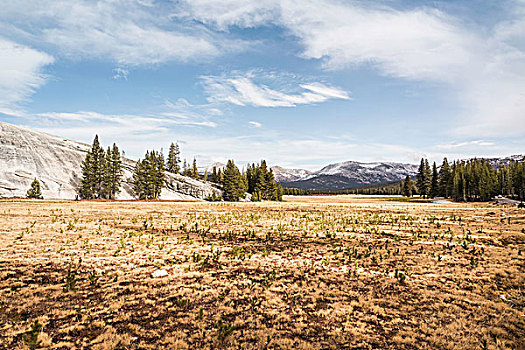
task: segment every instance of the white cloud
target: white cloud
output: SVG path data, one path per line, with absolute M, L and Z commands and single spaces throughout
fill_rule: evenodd
M 102 126 L 106 124 L 114 124 L 122 127 L 121 132 L 126 132 L 131 134 L 136 133 L 142 133 L 149 131 L 164 130 L 171 126 L 178 125 L 191 127 L 195 126 L 212 127 L 216 127 L 217 123 L 203 119 L 204 117 L 188 113 L 186 114 L 174 112 L 162 112 L 157 114 L 145 115 L 119 114 L 106 114 L 89 111 L 79 111 L 77 112 L 58 112 L 38 113 L 36 117 L 46 118 L 60 123 L 69 122 L 76 122 L 89 124 L 98 123 Z
M 260 122 L 254 121 L 249 121 L 248 124 L 253 127 L 256 128 L 261 128 L 263 126 Z
M 114 76 L 113 74 L 113 79 L 116 80 L 122 79 L 127 80 L 127 78 L 129 74 L 129 70 L 119 67 L 115 68 L 113 70 Z
M 525 1 L 510 1 L 508 18 L 492 28 L 469 27 L 456 18 L 437 10 L 424 7 L 401 10 L 371 2 L 346 2 L 334 0 L 305 0 L 300 2 L 293 0 L 224 0 L 219 3 L 202 0 L 185 1 L 184 10 L 186 15 L 219 30 L 226 31 L 233 26 L 248 28 L 269 24 L 280 26 L 296 37 L 303 48 L 301 57 L 320 60 L 326 69 L 333 70 L 363 66 L 372 66 L 382 75 L 411 80 L 437 82 L 444 85 L 456 95 L 463 108 L 463 113 L 457 118 L 454 132 L 462 136 L 487 135 L 499 136 L 505 134 L 516 136 L 525 134 L 524 110 L 525 102 Z M 244 83 L 245 88 L 260 97 L 261 93 Z M 233 103 L 243 102 L 233 96 Z
M 292 107 L 303 104 L 310 104 L 324 102 L 330 99 L 350 99 L 347 92 L 338 88 L 332 87 L 320 83 L 298 84 L 303 91 L 291 92 L 285 92 L 273 89 L 262 83 L 254 82 L 261 77 L 253 72 L 242 73 L 234 72 L 231 76 L 227 75 L 217 76 L 203 76 L 202 78 L 205 90 L 209 96 L 208 101 L 212 103 L 225 102 L 241 106 L 251 105 L 257 107 Z M 269 74 L 270 78 L 274 78 L 274 74 Z
M 290 0 L 277 1 L 267 0 L 248 1 L 240 0 L 229 0 L 218 3 L 201 0 L 192 0 L 187 2 L 188 11 L 192 17 L 223 30 L 230 26 L 251 27 L 270 23 L 283 26 L 299 39 L 304 48 L 302 56 L 306 58 L 323 60 L 326 68 L 335 69 L 357 64 L 372 64 L 386 74 L 404 78 L 441 80 L 454 72 L 443 75 L 444 71 L 453 71 L 457 72 L 470 57 L 469 46 L 469 33 L 454 25 L 453 20 L 440 11 L 423 8 L 413 10 L 399 11 L 383 6 L 376 6 L 371 2 L 366 2 L 366 8 L 354 2 L 348 2 L 317 0 L 308 0 L 301 2 Z
M 471 140 L 473 141 L 457 142 L 456 142 L 445 144 L 436 145 L 435 147 L 439 149 L 453 149 L 471 147 L 491 147 L 495 145 L 495 143 L 490 141 L 478 140 Z
M 172 5 L 160 2 L 127 0 L 108 0 L 94 1 L 74 0 L 32 1 L 20 2 L 12 1 L 2 5 L 1 20 L 9 21 L 18 33 L 25 31 L 27 39 L 55 45 L 59 53 L 72 59 L 95 58 L 110 59 L 119 64 L 131 66 L 149 64 L 155 64 L 171 61 L 203 60 L 242 47 L 242 43 L 220 37 L 201 27 L 185 23 L 174 23 L 167 14 Z
M 164 104 L 168 111 L 159 114 L 163 116 L 175 119 L 180 124 L 198 126 L 217 127 L 217 123 L 215 121 L 211 121 L 210 118 L 214 118 L 224 115 L 221 110 L 210 104 L 198 105 L 194 105 L 188 102 L 186 99 L 181 98 L 174 102 L 166 100 Z
M 47 54 L 2 38 L 0 36 L 0 112 L 12 115 L 21 114 L 17 109 L 18 103 L 27 99 L 37 89 L 45 83 L 46 77 L 43 73 L 43 68 L 48 65 L 54 62 L 53 57 Z

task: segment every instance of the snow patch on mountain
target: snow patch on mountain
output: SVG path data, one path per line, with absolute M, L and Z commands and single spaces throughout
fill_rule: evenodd
M 289 169 L 278 166 L 271 167 L 274 174 L 275 180 L 279 182 L 283 182 L 296 181 L 305 178 L 312 172 L 304 169 Z

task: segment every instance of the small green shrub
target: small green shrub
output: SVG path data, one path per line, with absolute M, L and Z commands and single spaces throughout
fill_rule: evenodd
M 27 333 L 23 335 L 23 339 L 24 345 L 25 345 L 31 350 L 37 349 L 40 345 L 42 341 L 38 340 L 38 336 L 42 329 L 42 324 L 40 324 L 38 320 L 35 320 L 34 324 L 31 325 L 31 330 L 27 332 Z

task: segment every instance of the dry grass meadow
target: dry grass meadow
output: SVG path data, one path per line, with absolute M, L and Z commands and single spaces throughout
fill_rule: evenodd
M 101 349 L 525 349 L 525 210 L 492 204 L 446 204 L 412 203 L 365 197 L 333 196 L 329 197 L 286 197 L 283 203 L 131 202 L 79 202 L 8 200 L 0 201 L 0 348 Z M 36 320 L 44 327 L 32 341 L 28 332 Z M 152 273 L 160 268 L 168 272 L 167 276 L 152 278 Z

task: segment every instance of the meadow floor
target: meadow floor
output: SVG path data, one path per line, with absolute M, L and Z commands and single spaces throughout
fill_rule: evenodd
M 525 349 L 525 210 L 493 204 L 451 204 L 409 203 L 354 196 L 286 197 L 283 203 L 116 202 L 0 201 L 0 349 L 24 348 L 31 343 L 29 331 L 36 320 L 44 327 L 32 344 L 54 349 L 394 349 Z M 151 277 L 159 269 L 167 271 L 166 277 Z

